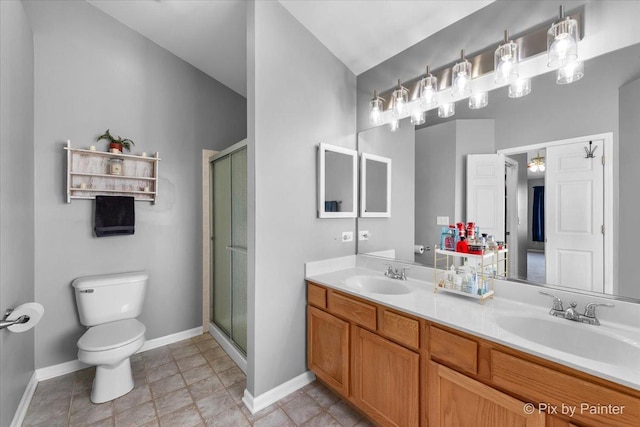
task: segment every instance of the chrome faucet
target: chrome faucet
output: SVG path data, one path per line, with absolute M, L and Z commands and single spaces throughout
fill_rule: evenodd
M 406 271 L 410 268 L 406 267 L 402 267 L 401 269 L 395 268 L 390 264 L 386 264 L 384 265 L 388 267 L 387 268 L 384 274 L 386 276 L 393 279 L 403 280 L 407 280 Z
M 596 307 L 600 306 L 604 307 L 613 308 L 615 305 L 608 303 L 590 303 L 585 306 L 584 314 L 580 314 L 576 309 L 577 303 L 572 301 L 568 309 L 564 310 L 562 302 L 560 298 L 552 294 L 540 291 L 539 293 L 553 298 L 553 306 L 548 314 L 558 317 L 561 317 L 566 319 L 592 325 L 600 325 L 599 321 L 596 317 Z

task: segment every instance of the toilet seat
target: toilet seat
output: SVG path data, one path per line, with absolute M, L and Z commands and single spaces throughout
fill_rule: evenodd
M 89 328 L 77 342 L 78 349 L 87 352 L 98 352 L 111 350 L 128 345 L 144 337 L 146 327 L 136 319 L 127 319 L 103 324 Z

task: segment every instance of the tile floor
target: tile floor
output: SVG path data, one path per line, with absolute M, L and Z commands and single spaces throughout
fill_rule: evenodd
M 247 378 L 209 334 L 197 337 L 137 354 L 132 357 L 132 367 L 135 383 L 134 389 L 126 395 L 107 403 L 92 404 L 89 397 L 95 368 L 90 368 L 39 383 L 28 410 L 23 426 L 35 427 L 72 426 L 160 426 L 183 427 L 198 426 L 263 427 L 312 426 L 322 427 L 337 426 L 368 426 L 372 425 L 337 396 L 318 382 L 311 383 L 256 414 L 251 414 L 241 402 Z

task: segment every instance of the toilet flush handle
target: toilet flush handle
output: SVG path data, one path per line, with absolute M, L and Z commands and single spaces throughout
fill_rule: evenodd
M 83 290 L 78 291 L 81 293 L 94 293 L 94 289 L 85 289 Z

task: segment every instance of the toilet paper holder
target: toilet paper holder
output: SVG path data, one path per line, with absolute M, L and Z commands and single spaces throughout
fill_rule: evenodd
M 13 309 L 7 309 L 3 318 L 0 322 L 0 329 L 3 329 L 16 324 L 22 324 L 28 322 L 31 318 L 27 315 L 23 315 L 13 320 L 6 320 L 11 314 L 13 311 Z

